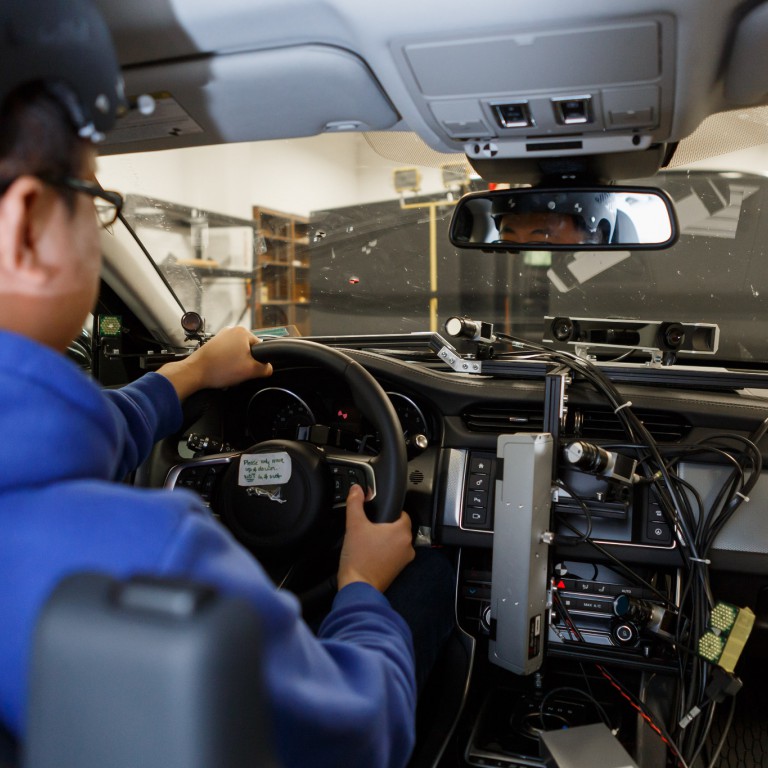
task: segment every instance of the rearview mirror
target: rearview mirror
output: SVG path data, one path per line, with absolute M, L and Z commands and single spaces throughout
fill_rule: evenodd
M 471 193 L 461 198 L 456 206 L 450 228 L 450 242 L 460 248 L 477 248 L 487 251 L 550 250 L 570 250 L 662 249 L 672 246 L 678 238 L 678 226 L 671 200 L 662 190 L 652 187 L 610 187 L 552 188 L 527 188 Z

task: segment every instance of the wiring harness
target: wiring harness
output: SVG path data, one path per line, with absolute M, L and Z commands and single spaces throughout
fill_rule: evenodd
M 725 741 L 741 682 L 732 672 L 755 618 L 749 610 L 714 601 L 710 581 L 710 555 L 715 539 L 739 508 L 747 502 L 762 470 L 762 455 L 758 446 L 768 430 L 768 418 L 748 437 L 735 434 L 715 434 L 693 445 L 661 449 L 618 389 L 591 360 L 498 332 L 497 338 L 513 346 L 512 356 L 565 366 L 576 380 L 587 381 L 605 398 L 622 425 L 628 441 L 619 448 L 636 461 L 637 482 L 646 483 L 676 539 L 680 559 L 681 589 L 675 603 L 592 538 L 592 521 L 588 504 L 560 477 L 555 483 L 572 497 L 583 511 L 586 524 L 579 528 L 564 518 L 558 522 L 575 535 L 556 537 L 557 544 L 588 544 L 635 584 L 648 588 L 676 617 L 676 627 L 670 640 L 675 651 L 679 683 L 669 722 L 663 723 L 602 664 L 596 664 L 597 670 L 662 739 L 680 768 L 715 767 Z M 705 502 L 697 489 L 678 474 L 680 463 L 694 456 L 705 457 L 727 467 L 726 476 L 711 501 Z M 717 707 L 728 700 L 730 710 L 718 744 L 707 750 Z M 555 589 L 552 602 L 574 641 L 585 641 Z

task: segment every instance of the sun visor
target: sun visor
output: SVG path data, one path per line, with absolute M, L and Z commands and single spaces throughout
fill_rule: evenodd
M 346 50 L 330 46 L 313 45 L 288 47 L 207 57 L 125 69 L 126 93 L 132 95 L 148 93 L 155 97 L 157 107 L 152 115 L 143 115 L 135 109 L 120 121 L 101 146 L 102 154 L 171 148 L 175 147 L 316 135 L 323 132 L 384 130 L 398 122 L 399 117 L 370 70 L 360 58 Z
M 765 53 L 768 46 L 768 4 L 762 4 L 743 17 L 733 38 L 730 48 L 733 54 L 726 68 L 724 95 L 727 100 L 737 105 L 748 105 L 764 102 L 768 93 L 768 58 Z

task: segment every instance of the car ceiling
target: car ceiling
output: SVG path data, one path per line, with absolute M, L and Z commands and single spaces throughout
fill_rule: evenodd
M 456 0 L 426 1 L 294 0 L 97 0 L 113 33 L 130 97 L 144 92 L 159 95 L 157 112 L 147 117 L 133 109 L 106 143 L 105 153 L 309 135 L 338 131 L 415 131 L 431 148 L 440 152 L 466 152 L 486 179 L 505 161 L 598 155 L 632 159 L 658 167 L 674 144 L 692 133 L 709 114 L 768 103 L 768 3 L 747 3 L 736 0 L 622 0 L 583 0 L 577 4 L 558 0 L 488 0 L 479 7 Z M 586 98 L 590 124 L 558 124 L 558 99 Z M 529 125 L 502 127 L 497 118 L 498 105 L 525 104 Z M 764 109 L 754 118 L 765 136 Z

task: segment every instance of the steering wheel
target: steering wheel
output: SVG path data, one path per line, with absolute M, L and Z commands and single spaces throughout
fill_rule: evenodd
M 350 483 L 356 482 L 368 491 L 367 515 L 374 522 L 390 522 L 399 519 L 405 497 L 407 458 L 400 423 L 390 400 L 375 379 L 358 363 L 342 352 L 315 342 L 297 339 L 276 339 L 253 345 L 250 352 L 258 361 L 308 365 L 325 368 L 343 379 L 350 389 L 354 403 L 380 434 L 381 451 L 376 457 L 344 453 L 323 444 L 316 434 L 313 441 L 274 439 L 258 443 L 241 452 L 189 461 L 181 471 L 188 473 L 191 467 L 218 474 L 211 497 L 211 508 L 243 543 L 254 549 L 289 548 L 306 540 L 314 527 L 331 508 L 343 506 Z

